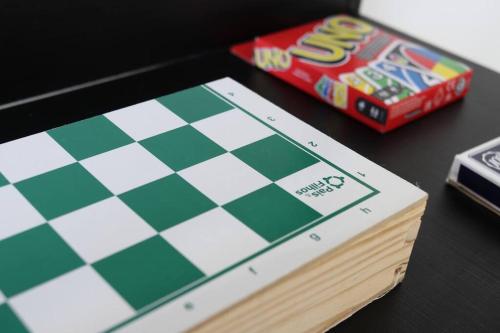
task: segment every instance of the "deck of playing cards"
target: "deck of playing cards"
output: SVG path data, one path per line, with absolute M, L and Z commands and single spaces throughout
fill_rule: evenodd
M 455 156 L 447 181 L 450 184 L 457 188 L 478 202 L 500 215 L 500 137 L 494 139 Z
M 380 132 L 386 132 L 427 114 L 453 101 L 463 97 L 467 92 L 473 71 L 465 65 L 427 48 L 382 30 L 363 20 L 345 15 L 337 15 L 286 30 L 258 37 L 253 41 L 233 46 L 233 53 L 278 77 L 322 100 Z

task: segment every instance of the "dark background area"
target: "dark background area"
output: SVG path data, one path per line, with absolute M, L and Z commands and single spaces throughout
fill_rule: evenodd
M 418 186 L 429 193 L 428 205 L 403 284 L 336 327 L 333 332 L 500 332 L 500 218 L 444 183 L 454 155 L 478 144 L 500 135 L 500 75 L 480 66 L 468 63 L 475 71 L 469 95 L 463 100 L 392 132 L 382 135 L 279 80 L 246 64 L 228 53 L 228 45 L 260 34 L 336 13 L 356 10 L 355 4 L 344 1 L 293 1 L 282 3 L 271 1 L 256 1 L 226 7 L 222 0 L 197 4 L 186 1 L 180 6 L 153 1 L 133 2 L 127 0 L 116 7 L 95 2 L 66 3 L 59 1 L 44 5 L 26 2 L 21 6 L 9 0 L 0 4 L 0 24 L 8 27 L 0 30 L 0 43 L 3 47 L 1 58 L 3 89 L 0 100 L 7 102 L 158 62 L 171 62 L 155 70 L 35 102 L 0 110 L 0 143 L 225 76 L 231 77 L 338 141 Z
M 184 0 L 180 1 L 158 0 L 122 0 L 118 1 L 82 0 L 55 0 L 49 1 L 23 0 L 1 0 L 0 5 L 0 80 L 4 83 L 0 97 L 0 104 L 76 84 L 158 63 L 171 61 L 189 55 L 204 53 L 268 32 L 292 26 L 336 12 L 356 13 L 358 1 L 338 0 L 291 0 L 287 1 L 267 0 L 237 1 L 213 0 Z

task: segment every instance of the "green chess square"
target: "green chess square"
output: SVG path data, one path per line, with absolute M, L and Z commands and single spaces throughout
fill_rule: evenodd
M 298 229 L 319 217 L 320 214 L 285 191 L 276 185 L 272 184 L 267 186 L 229 203 L 223 206 L 227 211 L 244 223 L 258 234 L 268 241 L 271 242 L 293 231 Z
M 0 173 L 0 187 L 5 185 L 9 184 L 8 180 L 1 174 L 3 173 Z
M 13 333 L 28 333 L 29 331 L 27 330 L 7 304 L 2 304 L 4 305 L 0 305 L 0 332 Z
M 165 106 L 184 120 L 189 123 L 232 109 L 233 107 L 201 86 L 198 86 L 158 98 L 157 101 Z
M 75 163 L 38 176 L 33 177 L 15 184 L 16 187 L 46 219 L 51 219 L 99 201 L 111 196 L 112 194 L 86 170 L 79 163 Z
M 57 128 L 48 131 L 48 134 L 54 139 L 77 160 L 81 160 L 125 145 L 134 141 L 131 138 L 109 120 L 105 117 L 101 115 L 73 123 Z
M 9 297 L 84 265 L 83 261 L 47 223 L 24 232 L 0 242 L 0 288 L 7 297 Z
M 161 231 L 216 207 L 216 204 L 179 176 L 174 174 L 119 195 L 120 199 L 123 201 L 156 230 Z
M 200 271 L 160 236 L 155 236 L 93 264 L 93 266 L 104 279 L 127 300 L 129 304 L 137 310 L 175 291 L 204 276 Z
M 144 140 L 140 142 L 144 147 L 173 170 L 178 171 L 221 154 L 225 153 L 225 150 L 205 136 L 192 127 L 188 125 L 155 136 Z
M 281 137 L 277 135 L 273 135 L 243 147 L 236 149 L 231 153 L 268 178 L 274 181 L 294 173 L 318 162 L 316 158 Z

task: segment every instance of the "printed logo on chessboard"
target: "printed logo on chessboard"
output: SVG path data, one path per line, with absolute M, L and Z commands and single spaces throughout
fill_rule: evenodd
M 472 158 L 478 161 L 489 168 L 490 169 L 500 174 L 500 144 L 494 147 L 490 147 L 488 150 L 484 151 L 472 156 Z
M 326 176 L 319 179 L 306 186 L 296 190 L 295 193 L 300 196 L 304 195 L 308 197 L 321 197 L 326 195 L 332 192 L 336 189 L 337 190 L 341 189 L 344 185 L 346 179 L 342 176 Z

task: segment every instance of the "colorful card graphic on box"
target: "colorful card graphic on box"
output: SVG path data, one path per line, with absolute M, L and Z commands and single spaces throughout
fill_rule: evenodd
M 232 80 L 226 78 L 9 142 L 0 145 L 0 332 L 100 332 L 108 330 L 182 332 L 281 278 L 301 266 L 425 197 L 425 193 L 321 133 Z M 337 88 L 326 80 L 322 92 L 330 93 Z M 312 232 L 324 235 L 320 244 L 309 237 Z M 292 256 L 282 251 L 284 247 L 294 249 Z M 257 276 L 247 267 L 255 267 Z
M 359 120 L 382 132 L 388 131 L 464 96 L 470 84 L 472 72 L 466 65 L 419 45 L 402 39 L 360 19 L 344 15 L 337 15 L 321 20 L 256 38 L 254 42 L 234 46 L 233 52 L 247 59 L 251 57 L 249 48 L 253 49 L 254 63 L 259 67 L 320 98 L 333 105 L 331 86 L 325 86 L 325 77 L 333 83 L 338 82 L 346 84 L 344 107 L 339 108 Z M 357 107 L 360 99 L 372 104 L 379 110 L 386 110 L 387 115 L 382 123 L 380 116 L 375 119 Z M 439 103 L 434 102 L 436 94 L 445 96 L 437 99 Z M 450 89 L 451 85 L 460 89 Z M 446 94 L 439 89 L 446 89 Z
M 336 107 L 344 110 L 347 106 L 347 88 L 346 84 L 336 81 L 331 79 L 326 76 L 322 76 L 320 80 L 315 84 L 315 89 L 318 94 L 322 99 Z
M 413 93 L 409 88 L 402 85 L 397 81 L 372 68 L 368 67 L 362 67 L 356 70 L 356 72 L 359 76 L 374 86 L 376 90 L 373 94 L 374 97 L 383 101 L 387 105 L 391 104 L 396 103 L 409 96 L 413 94 Z

